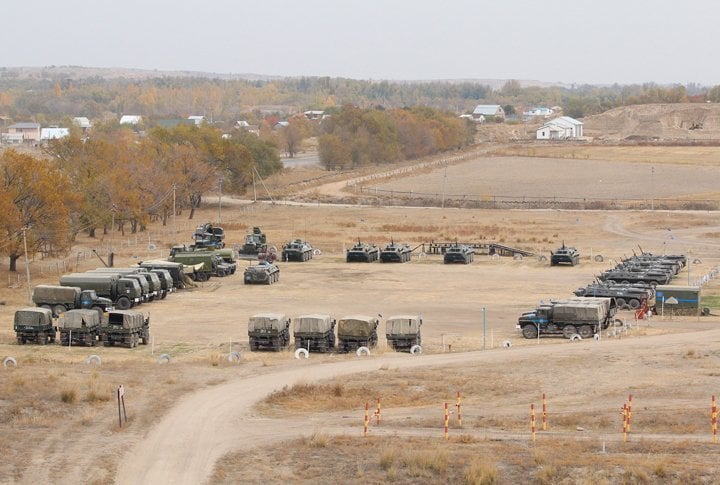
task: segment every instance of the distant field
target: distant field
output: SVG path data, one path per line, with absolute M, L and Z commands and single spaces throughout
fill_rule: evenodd
M 494 196 L 583 198 L 594 199 L 649 199 L 653 198 L 702 199 L 720 199 L 720 187 L 717 182 L 720 169 L 717 165 L 710 165 L 703 155 L 698 163 L 670 163 L 667 158 L 661 163 L 651 165 L 647 162 L 609 161 L 593 159 L 588 155 L 588 159 L 509 157 L 481 158 L 467 163 L 448 166 L 446 171 L 441 169 L 411 177 L 401 178 L 376 185 L 377 189 L 445 194 L 449 197 L 465 195 L 490 199 Z M 648 155 L 636 153 L 632 157 L 641 158 Z

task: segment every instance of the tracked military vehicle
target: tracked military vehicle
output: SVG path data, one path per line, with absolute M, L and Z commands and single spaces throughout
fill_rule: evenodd
M 573 292 L 577 297 L 599 297 L 614 298 L 618 309 L 630 309 L 634 310 L 639 309 L 645 301 L 648 307 L 652 308 L 655 304 L 656 299 L 655 294 L 655 290 L 648 284 L 641 283 L 631 284 L 590 284 L 583 288 L 579 288 Z
M 454 264 L 452 263 L 470 264 L 474 259 L 474 249 L 469 246 L 460 244 L 456 244 L 446 248 L 443 258 L 444 264 Z
M 104 346 L 122 345 L 132 348 L 141 343 L 145 346 L 149 341 L 149 331 L 150 317 L 135 311 L 126 310 L 124 311 L 112 311 L 108 313 L 108 319 L 101 324 L 101 339 Z
M 580 259 L 580 255 L 579 251 L 575 248 L 566 246 L 563 241 L 563 245 L 554 252 L 551 252 L 551 256 L 550 260 L 551 266 L 563 264 L 568 264 L 572 266 L 579 264 Z
M 380 261 L 383 263 L 393 262 L 398 263 L 403 263 L 411 260 L 412 249 L 406 244 L 399 244 L 392 241 L 380 252 Z
M 300 239 L 296 239 L 284 245 L 281 253 L 282 261 L 293 261 L 304 262 L 313 258 L 313 247 L 307 242 Z
M 100 335 L 101 323 L 102 320 L 98 313 L 92 310 L 78 309 L 68 311 L 61 316 L 58 321 L 58 328 L 60 332 L 60 343 L 63 345 L 77 345 L 94 346 L 96 341 Z
M 373 262 L 378 260 L 380 251 L 376 245 L 363 243 L 359 240 L 356 245 L 355 243 L 352 248 L 348 249 L 346 255 L 346 262 Z
M 248 266 L 244 272 L 244 284 L 263 284 L 270 285 L 278 281 L 280 277 L 280 270 L 278 266 L 267 261 L 261 261 L 257 264 Z
M 295 344 L 295 348 L 304 348 L 312 352 L 328 352 L 334 349 L 336 341 L 335 334 L 336 321 L 330 315 L 322 314 L 308 314 L 301 315 L 293 319 L 293 324 Z
M 356 350 L 361 347 L 374 348 L 377 344 L 378 340 L 377 329 L 379 322 L 377 318 L 367 316 L 358 315 L 354 316 L 346 316 L 338 321 L 338 352 L 346 352 Z
M 397 351 L 406 351 L 411 349 L 416 345 L 421 345 L 421 337 L 420 328 L 422 325 L 422 318 L 417 315 L 395 315 L 386 319 L 386 337 L 389 347 Z
M 287 347 L 290 340 L 290 319 L 283 314 L 267 313 L 262 313 L 251 316 L 248 323 L 248 331 L 250 350 L 252 351 L 264 349 L 279 351 Z
M 42 345 L 55 342 L 56 336 L 56 330 L 53 323 L 51 310 L 39 307 L 22 308 L 16 311 L 14 317 L 14 330 L 16 334 L 18 344 L 24 344 L 29 341 Z

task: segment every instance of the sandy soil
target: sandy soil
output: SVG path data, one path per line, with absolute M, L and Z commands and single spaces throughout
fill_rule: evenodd
M 693 276 L 704 274 L 720 262 L 719 215 L 705 212 L 502 211 L 266 204 L 247 205 L 223 198 L 223 224 L 228 227 L 228 242 L 240 242 L 246 228 L 259 224 L 276 246 L 294 237 L 306 238 L 323 252 L 308 263 L 282 263 L 280 283 L 270 286 L 244 286 L 239 273 L 138 308 L 151 313 L 152 349 L 65 349 L 15 345 L 10 323 L 14 309 L 23 304 L 24 288 L 3 289 L 0 295 L 8 304 L 0 307 L 0 357 L 11 355 L 18 359 L 18 368 L 0 369 L 0 445 L 11 450 L 0 470 L 0 482 L 55 483 L 200 483 L 210 479 L 216 460 L 228 452 L 269 445 L 291 437 L 309 434 L 322 417 L 311 414 L 287 418 L 272 418 L 252 411 L 253 404 L 272 391 L 295 383 L 388 369 L 430 368 L 435 379 L 450 365 L 467 379 L 475 379 L 479 364 L 541 379 L 549 392 L 567 396 L 567 405 L 590 398 L 609 408 L 632 389 L 640 389 L 653 399 L 685 389 L 687 372 L 701 372 L 684 399 L 707 400 L 709 369 L 717 365 L 718 317 L 668 319 L 624 339 L 574 343 L 561 340 L 524 341 L 514 330 L 518 313 L 549 297 L 565 296 L 638 246 L 653 252 L 689 252 L 703 261 L 692 267 Z M 386 351 L 383 345 L 368 359 L 340 355 L 316 356 L 298 363 L 288 351 L 278 354 L 244 352 L 241 364 L 229 364 L 224 358 L 230 348 L 247 351 L 246 321 L 252 313 L 277 310 L 292 316 L 306 312 L 325 312 L 337 317 L 352 313 L 382 314 L 423 313 L 424 355 L 418 358 Z M 564 241 L 581 249 L 583 263 L 573 268 L 552 268 L 532 257 L 521 260 L 480 257 L 470 266 L 447 266 L 432 255 L 401 265 L 345 264 L 343 251 L 358 238 L 383 245 L 392 238 L 416 245 L 433 240 L 492 240 L 546 254 Z M 589 354 L 612 364 L 627 359 L 633 372 L 624 372 L 622 365 L 582 367 L 582 375 L 593 387 L 578 386 L 565 374 L 544 375 L 538 367 L 550 354 L 577 364 Z M 113 393 L 120 382 L 128 389 L 132 420 L 119 430 Z M 80 396 L 76 403 L 62 403 L 58 395 L 67 386 L 77 388 Z M 338 416 L 320 426 L 329 433 L 349 432 Z M 91 369 L 81 363 L 90 352 L 102 356 L 103 366 Z M 89 381 L 94 381 L 105 400 L 87 400 Z M 215 206 L 199 211 L 197 222 L 216 218 Z M 158 366 L 154 359 L 165 351 L 175 358 L 171 365 Z M 119 263 L 131 263 L 136 249 L 118 251 Z M 690 349 L 704 356 L 701 362 L 681 356 Z M 707 286 L 706 294 L 720 293 L 717 281 Z M 647 372 L 646 362 L 656 362 L 661 372 Z M 511 391 L 498 397 L 499 403 L 515 399 Z M 497 348 L 502 340 L 512 340 L 511 350 Z M 597 253 L 606 257 L 605 264 L 590 260 Z M 682 272 L 675 281 L 684 285 L 688 273 Z M 79 243 L 91 248 L 94 241 L 84 240 Z M 98 265 L 88 260 L 81 269 Z M 483 332 L 483 306 L 487 328 Z

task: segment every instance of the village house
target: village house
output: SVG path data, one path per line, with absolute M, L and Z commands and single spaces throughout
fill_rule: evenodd
M 505 112 L 502 106 L 498 105 L 477 105 L 472 114 L 473 120 L 480 123 L 484 122 L 489 117 L 493 118 L 497 120 L 504 120 L 505 116 Z
M 18 135 L 22 135 L 22 142 L 30 143 L 39 141 L 41 137 L 41 126 L 39 123 L 29 122 L 21 122 L 8 126 L 8 135 L 17 135 L 9 138 L 18 139 Z
M 583 137 L 583 123 L 568 116 L 563 116 L 549 121 L 536 130 L 536 138 L 539 140 L 560 140 L 577 139 Z

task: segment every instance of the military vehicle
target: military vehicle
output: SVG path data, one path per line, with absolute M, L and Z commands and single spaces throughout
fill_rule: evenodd
M 143 291 L 144 297 L 144 301 L 153 301 L 157 298 L 161 299 L 164 297 L 163 292 L 162 285 L 158 276 L 142 268 L 117 268 L 103 267 L 87 271 L 87 273 L 117 274 L 125 278 L 132 278 L 137 280 Z
M 175 290 L 173 279 L 169 271 L 165 269 L 151 269 L 147 271 L 156 275 L 159 279 L 162 291 L 161 295 L 161 299 L 166 298 L 168 294 L 174 292 Z
M 575 289 L 574 294 L 579 297 L 597 297 L 614 298 L 618 309 L 630 309 L 635 310 L 640 308 L 645 301 L 648 307 L 653 307 L 655 304 L 655 290 L 648 284 L 639 283 L 633 284 L 611 284 L 605 283 L 599 284 L 595 283 L 582 288 Z
M 139 283 L 135 280 L 126 278 L 121 278 L 117 275 L 112 274 L 94 273 L 72 273 L 74 274 L 64 275 L 60 278 L 60 285 L 65 286 L 78 287 L 84 290 L 95 290 L 98 296 L 109 298 L 117 309 L 124 310 L 128 309 L 142 302 L 143 293 Z
M 29 341 L 42 345 L 49 343 L 54 343 L 56 338 L 56 331 L 53 325 L 52 314 L 51 310 L 45 308 L 35 307 L 31 307 L 21 309 L 16 311 L 14 317 L 14 330 L 16 333 L 18 344 L 24 344 Z
M 386 319 L 386 337 L 389 347 L 397 351 L 409 350 L 416 345 L 421 345 L 421 335 L 420 328 L 422 325 L 422 318 L 417 315 L 395 315 Z
M 32 296 L 32 301 L 36 306 L 50 309 L 53 313 L 53 317 L 57 317 L 69 310 L 76 309 L 91 309 L 97 312 L 101 317 L 105 311 L 112 310 L 113 303 L 109 298 L 99 297 L 95 290 L 83 290 L 79 287 L 48 285 L 39 285 L 34 288 Z
M 579 264 L 580 259 L 580 255 L 579 251 L 575 248 L 566 246 L 563 241 L 563 245 L 554 252 L 551 252 L 550 264 L 553 266 L 563 264 L 568 264 L 572 266 Z
M 347 316 L 339 320 L 337 325 L 338 331 L 338 352 L 346 352 L 358 349 L 360 347 L 364 347 L 371 348 L 376 346 L 378 341 L 377 328 L 379 324 L 378 318 L 359 315 Z
M 637 272 L 653 271 L 658 272 L 662 272 L 668 274 L 671 278 L 679 272 L 679 266 L 674 262 L 670 261 L 669 264 L 663 264 L 658 261 L 652 261 L 648 260 L 644 261 L 631 260 L 618 263 L 615 267 L 616 270 L 625 270 Z
M 94 346 L 96 341 L 99 337 L 100 333 L 102 318 L 93 310 L 78 309 L 76 310 L 70 310 L 62 315 L 58 321 L 58 328 L 60 332 L 60 343 L 63 345 L 77 345 Z
M 444 264 L 460 263 L 465 264 L 470 264 L 474 259 L 474 249 L 470 246 L 459 244 L 455 244 L 455 245 L 448 247 L 445 251 L 443 258 Z
M 191 274 L 191 278 L 201 282 L 206 281 L 212 276 L 224 277 L 232 273 L 236 267 L 226 264 L 219 255 L 213 251 L 207 250 L 199 250 L 195 251 L 178 252 L 168 258 L 171 261 L 181 263 L 186 266 L 193 266 L 202 265 Z
M 592 298 L 588 297 L 572 299 L 552 301 L 542 304 L 533 311 L 524 313 L 519 317 L 517 327 L 527 339 L 538 338 L 538 331 L 542 335 L 554 335 L 570 338 L 577 334 L 584 338 L 591 337 L 609 326 L 617 310 L 613 298 Z
M 336 341 L 335 334 L 336 321 L 330 315 L 322 314 L 304 314 L 293 319 L 294 336 L 296 348 L 304 348 L 310 351 L 317 352 L 328 352 L 334 349 Z
M 177 263 L 164 260 L 150 260 L 146 261 L 142 261 L 138 266 L 149 270 L 158 269 L 163 269 L 168 271 L 172 278 L 172 282 L 175 289 L 181 289 L 185 287 L 184 276 L 184 265 L 181 263 Z
M 403 263 L 411 260 L 411 248 L 406 244 L 397 244 L 392 241 L 380 252 L 380 261 L 383 263 L 392 262 Z
M 101 339 L 104 346 L 112 346 L 116 344 L 122 345 L 132 348 L 141 343 L 145 346 L 149 341 L 149 331 L 150 317 L 140 312 L 127 310 L 123 311 L 109 311 L 107 320 L 102 322 L 101 327 Z
M 280 271 L 279 267 L 267 261 L 261 261 L 257 264 L 248 266 L 244 272 L 244 284 L 265 284 L 270 285 L 278 281 L 280 277 Z
M 218 249 L 214 251 L 222 260 L 226 264 L 228 268 L 228 274 L 235 274 L 237 267 L 237 261 L 238 257 L 237 253 L 234 249 L 230 248 L 223 249 Z
M 261 231 L 259 227 L 254 227 L 251 233 L 246 234 L 244 243 L 239 250 L 240 255 L 251 256 L 257 256 L 262 253 L 266 253 L 268 249 L 267 244 L 266 235 Z
M 651 285 L 664 284 L 669 283 L 671 276 L 666 272 L 662 271 L 650 270 L 616 269 L 611 269 L 604 272 L 598 276 L 599 280 L 609 283 L 620 283 L 624 284 L 631 283 L 647 283 Z
M 282 253 L 281 252 L 282 261 L 295 261 L 302 262 L 307 261 L 313 258 L 313 247 L 307 242 L 300 239 L 296 239 L 283 246 Z
M 677 275 L 683 266 L 681 261 L 673 259 L 664 259 L 660 257 L 649 256 L 644 254 L 643 255 L 630 257 L 622 260 L 621 264 L 626 265 L 646 268 L 651 267 L 666 268 L 672 271 L 672 275 Z
M 175 255 L 191 254 L 190 258 L 194 255 L 206 256 L 209 254 L 217 255 L 224 264 L 221 268 L 221 274 L 217 274 L 214 276 L 225 276 L 235 273 L 237 268 L 237 254 L 235 250 L 231 248 L 223 249 L 216 249 L 201 247 L 194 245 L 178 245 L 170 249 L 170 259 L 175 259 Z M 197 262 L 201 262 L 198 258 Z M 198 263 L 190 263 L 194 265 Z
M 278 351 L 287 347 L 290 340 L 290 319 L 283 314 L 266 313 L 262 313 L 251 316 L 248 323 L 248 331 L 250 350 L 253 351 L 263 349 L 268 349 Z
M 359 239 L 356 245 L 355 243 L 352 248 L 348 249 L 346 255 L 346 262 L 373 262 L 379 260 L 379 248 L 374 244 L 370 244 L 362 243 Z
M 226 247 L 224 242 L 225 236 L 224 229 L 218 226 L 214 226 L 210 223 L 206 223 L 197 227 L 193 235 L 193 240 L 197 247 L 219 249 Z

